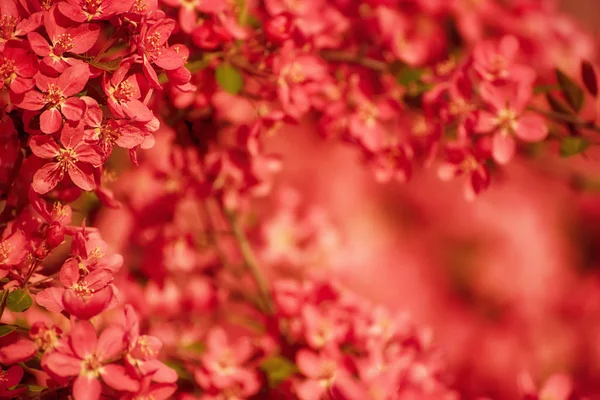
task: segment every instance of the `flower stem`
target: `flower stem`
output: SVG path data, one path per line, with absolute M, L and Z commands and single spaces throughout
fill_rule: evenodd
M 230 224 L 240 252 L 243 258 L 245 266 L 251 274 L 258 288 L 262 300 L 264 311 L 268 314 L 275 312 L 267 282 L 262 273 L 260 267 L 248 240 L 239 224 L 234 212 L 228 210 L 224 210 L 225 215 Z

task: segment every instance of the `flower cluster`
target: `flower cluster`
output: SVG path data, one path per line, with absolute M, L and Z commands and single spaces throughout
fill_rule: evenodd
M 1 0 L 0 9 L 0 398 L 57 396 L 76 399 L 222 399 L 297 398 L 302 400 L 365 399 L 458 399 L 461 393 L 429 330 L 407 317 L 374 305 L 335 283 L 328 267 L 344 268 L 343 235 L 323 208 L 302 207 L 301 198 L 280 184 L 290 163 L 270 141 L 312 121 L 327 145 L 343 143 L 358 153 L 377 182 L 407 181 L 416 170 L 434 168 L 442 180 L 466 176 L 465 197 L 473 201 L 511 161 L 559 152 L 566 157 L 586 152 L 599 128 L 591 100 L 598 96 L 594 40 L 548 1 L 336 0 Z M 531 376 L 515 372 L 523 399 L 576 396 L 573 382 L 563 374 L 553 375 L 538 391 Z M 312 158 L 299 147 L 297 157 Z

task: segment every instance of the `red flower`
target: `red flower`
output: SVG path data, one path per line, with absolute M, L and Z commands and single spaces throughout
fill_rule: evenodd
M 91 272 L 83 277 L 80 276 L 80 270 L 77 260 L 73 258 L 69 258 L 63 265 L 59 275 L 60 281 L 65 288 L 53 287 L 44 290 L 37 295 L 36 300 L 40 305 L 53 312 L 61 312 L 64 310 L 70 314 L 80 319 L 89 319 L 99 314 L 107 308 L 113 298 L 113 288 L 109 285 L 113 278 L 110 271 L 99 269 Z
M 32 78 L 37 72 L 37 59 L 24 44 L 26 42 L 11 40 L 5 44 L 3 52 L 0 56 L 0 90 L 7 84 L 13 93 L 22 93 L 34 88 L 35 83 Z
M 251 358 L 254 351 L 247 337 L 242 337 L 232 344 L 229 343 L 225 332 L 222 328 L 214 328 L 208 334 L 206 341 L 207 349 L 202 358 L 202 368 L 196 371 L 195 376 L 196 381 L 204 388 L 210 390 L 215 390 L 218 392 L 231 390 L 232 389 L 238 392 L 242 398 L 248 397 L 258 392 L 260 386 L 257 373 L 243 365 Z
M 105 75 L 103 82 L 103 89 L 108 98 L 108 106 L 115 116 L 122 118 L 129 118 L 135 121 L 146 122 L 153 119 L 154 115 L 145 104 L 140 101 L 141 95 L 141 91 L 138 82 L 138 74 L 133 74 L 125 78 L 131 65 L 125 62 L 112 76 L 110 79 Z
M 175 27 L 176 23 L 171 19 L 165 18 L 160 20 L 151 26 L 143 25 L 140 35 L 140 39 L 138 43 L 138 52 L 142 59 L 144 75 L 155 87 L 161 87 L 155 71 L 151 65 L 154 64 L 165 70 L 174 70 L 180 68 L 185 64 L 185 60 L 178 52 L 175 47 L 167 47 L 167 41 Z
M 465 187 L 465 198 L 470 201 L 474 200 L 476 196 L 487 188 L 490 182 L 490 175 L 484 163 L 488 158 L 488 153 L 482 150 L 457 147 L 459 148 L 449 147 L 446 150 L 446 161 L 438 170 L 438 175 L 442 180 L 446 181 L 465 174 L 469 177 L 468 181 Z
M 0 4 L 0 51 L 2 51 L 6 42 L 12 39 L 16 39 L 20 36 L 25 35 L 35 30 L 41 26 L 43 18 L 43 12 L 36 12 L 28 15 L 22 10 L 21 6 L 17 0 L 3 0 Z
M 78 22 L 88 22 L 94 20 L 101 20 L 110 18 L 114 15 L 123 13 L 129 10 L 133 4 L 135 0 L 67 0 L 62 2 L 58 3 L 58 8 L 61 13 L 73 21 Z
M 526 110 L 531 98 L 531 87 L 527 84 L 518 84 L 514 83 L 498 86 L 483 83 L 480 88 L 480 95 L 489 107 L 491 111 L 481 111 L 477 122 L 476 131 L 483 133 L 493 132 L 492 143 L 492 155 L 495 161 L 501 164 L 505 164 L 513 158 L 516 147 L 515 136 L 524 141 L 533 142 L 544 140 L 548 134 L 548 129 L 542 117 Z
M 58 78 L 52 78 L 39 73 L 34 76 L 35 84 L 39 90 L 30 90 L 21 95 L 14 95 L 11 92 L 11 98 L 16 105 L 21 108 L 27 110 L 36 111 L 44 109 L 40 117 L 40 128 L 42 132 L 48 134 L 56 132 L 60 129 L 63 123 L 62 117 L 70 121 L 78 121 L 82 119 L 86 110 L 86 105 L 84 101 L 74 96 L 84 89 L 89 77 L 89 68 L 86 63 L 67 68 Z
M 6 365 L 14 364 L 31 359 L 36 353 L 37 349 L 34 343 L 30 340 L 22 336 L 20 333 L 12 332 L 7 335 L 0 337 L 0 363 Z
M 10 389 L 14 387 L 19 384 L 22 378 L 24 373 L 22 368 L 18 365 L 14 365 L 4 371 L 0 371 L 0 398 L 18 398 L 18 395 L 27 390 L 25 387 Z
M 115 390 L 133 392 L 139 390 L 139 383 L 128 375 L 122 365 L 111 363 L 112 360 L 119 356 L 124 348 L 124 332 L 121 327 L 113 326 L 104 330 L 98 339 L 95 329 L 89 321 L 73 322 L 67 346 L 62 347 L 46 356 L 43 364 L 48 371 L 57 376 L 65 378 L 70 377 L 76 377 L 73 386 L 73 395 L 75 400 L 92 400 L 99 399 L 102 391 L 101 379 L 106 385 Z
M 5 269 L 7 270 L 21 263 L 27 254 L 27 240 L 24 233 L 20 230 L 17 230 L 1 241 L 0 242 L 0 269 Z
M 93 24 L 84 24 L 74 27 L 65 28 L 58 24 L 55 14 L 56 8 L 52 11 L 45 13 L 44 24 L 47 33 L 50 39 L 50 45 L 42 35 L 36 32 L 29 33 L 27 37 L 34 52 L 39 56 L 44 57 L 42 62 L 52 69 L 58 72 L 63 72 L 69 64 L 74 64 L 74 60 L 67 57 L 68 53 L 77 54 L 82 54 L 90 50 L 96 42 L 100 34 L 100 30 L 98 26 Z
M 62 147 L 60 147 L 52 137 L 43 135 L 33 136 L 30 140 L 30 147 L 34 155 L 44 159 L 55 159 L 55 161 L 46 164 L 35 173 L 32 184 L 33 189 L 40 194 L 46 193 L 58 185 L 63 179 L 66 171 L 75 185 L 84 190 L 89 191 L 93 190 L 95 186 L 93 174 L 93 167 L 99 166 L 103 160 L 101 152 L 97 147 L 88 144 L 83 141 L 83 131 L 81 127 L 73 127 L 66 125 L 62 129 L 60 140 Z

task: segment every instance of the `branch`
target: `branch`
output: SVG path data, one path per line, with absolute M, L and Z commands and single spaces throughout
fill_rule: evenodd
M 327 61 L 336 62 L 355 64 L 380 72 L 385 72 L 389 71 L 389 65 L 382 61 L 366 57 L 359 56 L 349 53 L 341 51 L 325 50 L 320 53 L 321 57 Z
M 589 130 L 595 131 L 600 133 L 600 126 L 595 125 L 595 123 L 591 121 L 586 121 L 581 119 L 574 115 L 560 113 L 551 111 L 544 110 L 533 106 L 528 107 L 529 110 L 546 117 L 557 122 L 561 122 L 566 123 Z
M 271 300 L 271 297 L 267 282 L 262 274 L 258 263 L 250 245 L 233 212 L 228 210 L 224 210 L 225 215 L 230 224 L 240 252 L 243 258 L 245 266 L 251 274 L 258 287 L 259 293 L 262 299 L 264 309 L 266 313 L 271 314 L 274 312 L 274 307 Z

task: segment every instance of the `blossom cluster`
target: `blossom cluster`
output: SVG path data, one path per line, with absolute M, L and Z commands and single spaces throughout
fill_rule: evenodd
M 435 168 L 443 181 L 465 175 L 465 197 L 471 201 L 484 192 L 501 169 L 519 157 L 535 158 L 541 151 L 569 156 L 583 153 L 593 142 L 590 134 L 600 130 L 589 111 L 597 90 L 594 41 L 550 1 L 338 0 L 0 0 L 0 248 L 0 398 L 41 398 L 195 399 L 298 398 L 302 400 L 341 399 L 456 399 L 461 397 L 431 332 L 405 316 L 372 304 L 308 268 L 334 265 L 342 236 L 322 209 L 301 210 L 299 197 L 277 185 L 287 161 L 269 147 L 269 139 L 311 119 L 323 138 L 351 147 L 379 182 L 408 180 L 416 169 Z M 558 374 L 538 386 L 527 374 L 514 373 L 524 399 L 577 396 L 569 377 Z M 278 193 L 281 197 L 274 213 L 261 211 L 261 202 Z

